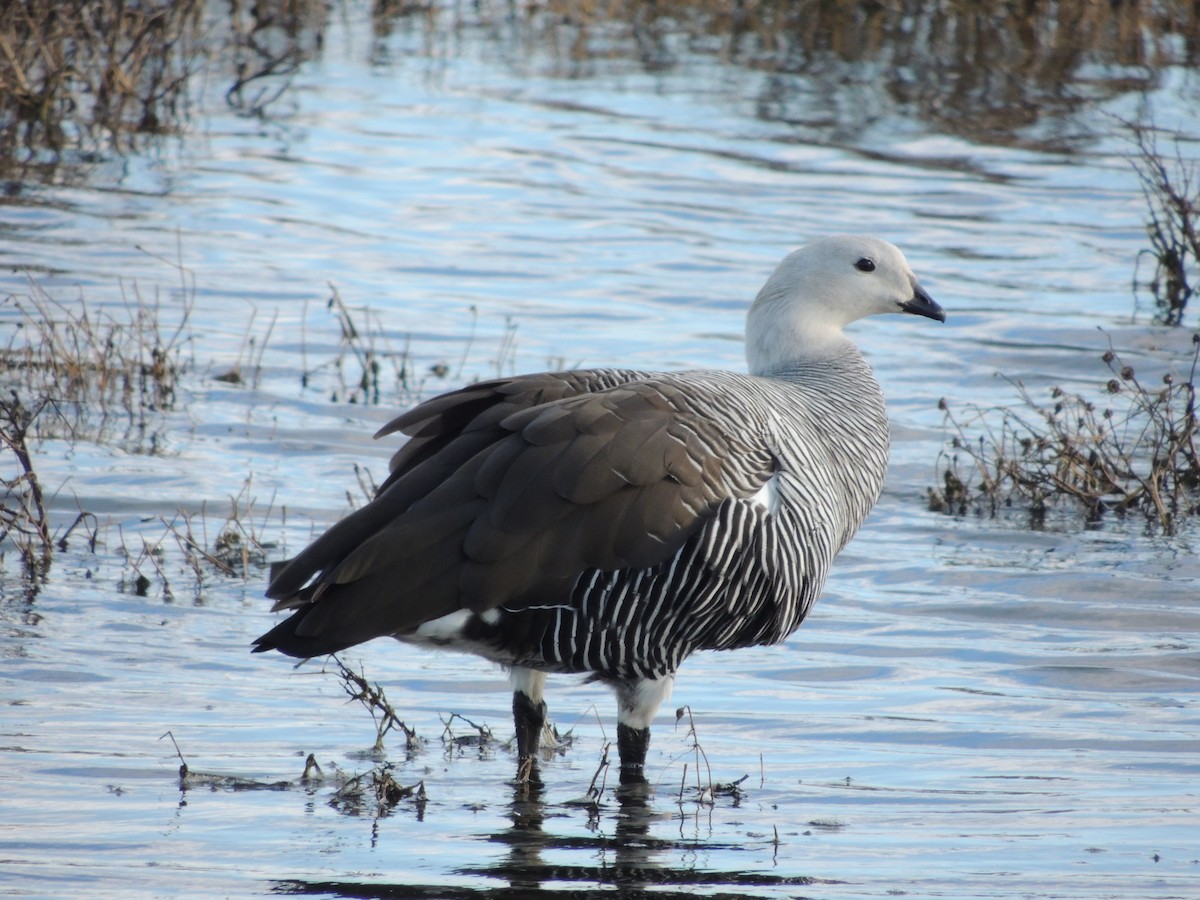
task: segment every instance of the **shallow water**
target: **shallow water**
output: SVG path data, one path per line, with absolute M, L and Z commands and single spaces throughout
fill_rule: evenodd
M 11 548 L 4 557 L 0 680 L 0 895 L 249 896 L 269 893 L 428 897 L 687 893 L 746 897 L 1193 897 L 1200 894 L 1200 571 L 1193 532 L 1157 538 L 1126 522 L 1087 531 L 1066 515 L 1033 532 L 1019 518 L 947 518 L 924 508 L 943 437 L 937 403 L 1014 403 L 1010 378 L 1085 389 L 1108 380 L 1099 358 L 1111 339 L 1141 370 L 1184 366 L 1190 334 L 1155 327 L 1130 296 L 1145 209 L 1118 121 L 1150 108 L 1161 125 L 1184 122 L 1200 100 L 1194 69 L 1167 65 L 1138 92 L 1109 89 L 1099 69 L 1089 104 L 1055 108 L 998 141 L 922 111 L 875 82 L 869 61 L 810 71 L 767 70 L 668 35 L 650 61 L 602 30 L 583 59 L 501 17 L 428 31 L 420 15 L 382 35 L 355 6 L 332 17 L 323 48 L 265 117 L 243 118 L 202 94 L 185 137 L 131 156 L 85 161 L 73 176 L 10 184 L 0 234 L 3 294 L 29 294 L 29 275 L 52 297 L 122 314 L 137 295 L 173 330 L 190 301 L 178 402 L 137 428 L 115 414 L 92 441 L 48 437 L 33 448 L 60 529 L 84 508 L 101 521 L 94 553 L 77 530 L 40 587 L 28 589 Z M 740 366 L 743 309 L 780 256 L 826 230 L 871 230 L 899 242 L 950 320 L 862 322 L 854 332 L 883 382 L 894 424 L 893 467 L 882 502 L 840 561 L 813 616 L 786 645 L 689 659 L 670 705 L 687 706 L 713 778 L 740 790 L 697 797 L 695 741 L 663 711 L 650 750 L 655 796 L 579 805 L 616 726 L 606 691 L 562 677 L 551 683 L 550 712 L 574 740 L 545 764 L 541 798 L 514 797 L 507 683 L 489 664 L 378 643 L 348 653 L 425 742 L 410 754 L 396 733 L 385 741 L 396 782 L 426 789 L 382 816 L 336 800 L 336 773 L 371 770 L 374 723 L 322 666 L 248 655 L 248 644 L 272 623 L 258 567 L 244 579 L 191 568 L 167 524 L 189 513 L 201 543 L 210 548 L 236 496 L 249 525 L 281 559 L 348 508 L 356 461 L 380 478 L 390 449 L 369 438 L 399 405 L 479 376 L 553 365 Z M 385 357 L 379 403 L 346 402 L 359 369 L 339 347 L 331 284 L 379 350 L 405 356 L 405 385 Z M 481 747 L 442 742 L 451 713 L 491 726 L 498 741 Z M 310 752 L 327 780 L 300 782 Z M 9 303 L 0 308 L 6 343 L 17 321 Z M 150 580 L 146 597 L 132 590 L 134 566 Z M 170 731 L 191 771 L 181 778 Z M 216 379 L 238 367 L 243 384 Z

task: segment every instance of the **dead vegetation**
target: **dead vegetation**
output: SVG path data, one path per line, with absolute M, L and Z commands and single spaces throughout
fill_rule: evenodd
M 330 285 L 331 293 L 326 305 L 334 317 L 340 332 L 338 351 L 332 358 L 312 368 L 306 365 L 302 377 L 302 385 L 309 388 L 322 374 L 331 376 L 330 401 L 379 405 L 385 386 L 393 388 L 400 404 L 404 405 L 414 399 L 419 390 L 412 377 L 409 347 L 395 348 L 387 338 L 387 333 L 376 311 L 368 307 L 352 309 L 344 303 L 336 287 Z
M 961 516 L 972 510 L 993 515 L 1005 509 L 1026 510 L 1032 527 L 1040 527 L 1053 507 L 1067 504 L 1081 511 L 1089 522 L 1098 522 L 1107 514 L 1143 516 L 1149 528 L 1172 534 L 1186 518 L 1200 513 L 1200 457 L 1197 446 L 1196 373 L 1200 350 L 1199 334 L 1193 336 L 1193 351 L 1181 374 L 1167 372 L 1156 381 L 1144 382 L 1111 346 L 1101 358 L 1110 375 L 1092 396 L 1052 387 L 1043 401 L 1035 397 L 1019 382 L 1013 382 L 1021 402 L 1019 406 L 987 410 L 969 406 L 956 414 L 945 400 L 941 401 L 950 443 L 938 461 L 940 487 L 928 491 L 929 507 Z
M 366 772 L 351 775 L 332 763 L 328 764 L 331 774 L 326 774 L 313 755 L 308 753 L 302 774 L 295 780 L 266 781 L 232 774 L 198 771 L 188 764 L 173 733 L 167 730 L 159 739 L 170 739 L 180 764 L 178 768 L 179 786 L 182 793 L 200 788 L 231 791 L 271 791 L 310 790 L 325 784 L 333 785 L 333 793 L 328 802 L 331 807 L 347 815 L 368 815 L 375 819 L 387 817 L 402 800 L 411 800 L 418 819 L 423 816 L 427 798 L 423 780 L 407 787 L 398 783 L 393 776 L 394 767 L 388 762 Z
M 196 67 L 200 51 L 202 0 L 153 0 L 141 3 L 126 3 L 121 0 L 46 2 L 5 3 L 0 41 L 0 142 L 7 150 L 0 158 L 23 153 L 35 160 L 42 151 L 86 150 L 110 147 L 125 151 L 136 145 L 138 135 L 157 134 L 172 128 L 187 112 L 187 80 Z
M 868 62 L 894 98 L 939 129 L 981 140 L 1006 140 L 1046 115 L 1064 115 L 1101 94 L 1151 89 L 1163 67 L 1194 62 L 1199 23 L 1194 5 L 1175 3 L 1100 3 L 1084 0 L 982 7 L 953 0 L 864 4 L 766 0 L 678 0 L 649 4 L 632 0 L 505 2 L 484 0 L 471 4 L 370 3 L 374 41 L 368 50 L 373 64 L 387 63 L 389 34 L 404 30 L 420 32 L 432 46 L 469 28 L 518 43 L 513 58 L 527 59 L 531 46 L 544 52 L 564 77 L 576 77 L 589 66 L 618 55 L 654 71 L 671 69 L 682 46 L 780 76 L 803 73 L 835 83 L 852 80 L 846 68 Z M 64 162 L 78 167 L 188 129 L 190 114 L 210 85 L 238 115 L 265 119 L 281 103 L 303 64 L 323 52 L 330 17 L 351 5 L 320 0 L 237 0 L 219 5 L 196 0 L 26 0 L 0 4 L 0 174 L 22 170 L 43 180 L 63 179 Z M 800 110 L 772 77 L 758 103 L 761 116 L 801 122 Z M 1095 71 L 1118 71 L 1119 77 L 1096 79 Z
M 95 307 L 81 297 L 69 304 L 52 297 L 32 280 L 27 294 L 10 294 L 0 304 L 14 311 L 7 345 L 0 347 L 0 381 L 37 408 L 45 408 L 51 414 L 36 417 L 34 436 L 41 440 L 54 435 L 71 441 L 115 442 L 136 452 L 151 452 L 158 437 L 151 425 L 154 414 L 173 409 L 179 380 L 190 365 L 188 324 L 194 295 L 183 269 L 185 301 L 175 307 L 176 323 L 166 324 L 160 297 L 146 298 L 135 284 L 124 290 L 120 306 Z
M 239 114 L 259 117 L 285 93 L 301 63 L 320 50 L 329 6 L 322 0 L 261 0 L 252 4 L 235 0 L 221 8 L 199 0 L 66 0 L 29 0 L 0 4 L 0 173 L 23 170 L 52 180 L 65 160 L 87 160 L 98 154 L 131 152 L 150 140 L 184 131 L 196 93 L 208 79 L 226 85 L 225 100 Z
M 1160 381 L 1143 381 L 1112 345 L 1100 356 L 1109 373 L 1093 395 L 1051 388 L 1044 399 L 1035 398 L 1021 382 L 1013 381 L 1020 403 L 1013 407 L 986 409 L 968 405 L 956 413 L 944 398 L 941 402 L 950 443 L 937 460 L 938 486 L 928 490 L 929 508 L 962 516 L 971 510 L 995 515 L 1003 510 L 1025 510 L 1031 527 L 1042 527 L 1052 508 L 1074 507 L 1093 525 L 1108 515 L 1141 514 L 1150 529 L 1173 535 L 1185 520 L 1200 513 L 1200 463 L 1196 443 L 1196 375 L 1200 333 L 1193 335 L 1191 359 L 1182 361 L 1181 371 L 1163 373 Z M 1152 293 L 1158 324 L 1178 326 L 1200 285 L 1200 180 L 1195 163 L 1183 158 L 1181 136 L 1175 135 L 1173 158 L 1161 155 L 1154 127 L 1125 122 L 1138 149 L 1134 160 L 1148 212 L 1146 227 L 1150 245 L 1137 256 L 1153 259 L 1154 273 L 1144 286 L 1133 273 L 1134 294 L 1144 287 Z
M 750 776 L 745 775 L 733 782 L 719 783 L 713 780 L 711 767 L 707 754 L 701 746 L 693 714 L 689 705 L 676 709 L 676 729 L 686 717 L 688 727 L 685 738 L 691 744 L 685 754 L 691 756 L 693 760 L 684 762 L 677 799 L 681 805 L 689 795 L 694 802 L 701 806 L 711 806 L 716 802 L 716 798 L 723 796 L 731 798 L 735 805 L 744 797 L 741 786 Z M 689 787 L 689 767 L 694 783 Z
M 411 785 L 403 785 L 395 779 L 393 764 L 385 763 L 358 775 L 350 776 L 339 775 L 340 785 L 329 802 L 330 806 L 346 815 L 359 816 L 369 816 L 374 819 L 386 818 L 403 800 L 411 800 L 418 821 L 422 818 L 428 799 L 423 779 Z
M 335 673 L 350 699 L 359 703 L 369 712 L 376 727 L 376 738 L 371 751 L 377 754 L 384 750 L 384 737 L 393 730 L 398 730 L 404 735 L 406 752 L 410 753 L 418 749 L 422 743 L 415 731 L 402 721 L 388 700 L 382 687 L 377 683 L 373 684 L 368 681 L 362 671 L 356 672 L 344 664 L 336 655 L 330 657 L 337 668 Z
M 301 383 L 304 388 L 318 389 L 328 393 L 331 402 L 371 405 L 388 404 L 398 408 L 410 406 L 424 398 L 431 389 L 431 384 L 449 379 L 463 381 L 476 338 L 478 311 L 474 305 L 467 307 L 466 335 L 456 363 L 441 360 L 422 367 L 416 361 L 409 335 L 393 340 L 377 309 L 367 306 L 353 306 L 345 303 L 335 285 L 329 285 L 330 293 L 326 306 L 333 317 L 339 332 L 336 352 L 314 365 L 308 365 L 307 335 L 304 342 L 304 361 Z M 518 328 L 511 316 L 505 316 L 504 326 L 497 339 L 495 356 L 489 362 L 491 378 L 513 373 L 516 365 Z
M 601 755 L 584 796 L 578 800 L 572 801 L 571 805 L 587 807 L 592 815 L 597 814 L 607 785 L 607 778 L 611 766 L 609 758 L 611 743 L 606 741 L 602 748 Z
M 212 516 L 206 502 L 197 513 L 178 510 L 172 518 L 157 517 L 164 530 L 155 534 L 153 543 L 141 534 L 135 539 L 142 544 L 137 554 L 131 554 L 124 536 L 120 540 L 118 550 L 126 559 L 128 572 L 121 580 L 121 587 L 145 597 L 155 582 L 147 574 L 147 570 L 155 576 L 164 600 L 174 599 L 170 578 L 164 566 L 166 540 L 172 539 L 180 554 L 181 563 L 175 568 L 182 572 L 192 596 L 199 601 L 211 574 L 226 578 L 252 579 L 268 568 L 268 556 L 277 544 L 265 536 L 275 516 L 274 496 L 263 511 L 258 508 L 258 499 L 252 494 L 253 478 L 248 476 L 237 494 L 229 497 L 229 507 L 222 519 Z M 210 540 L 209 521 L 219 522 Z M 279 527 L 286 527 L 286 516 L 280 513 Z
M 44 398 L 38 400 L 34 409 L 27 408 L 15 390 L 11 390 L 8 398 L 0 397 L 0 460 L 7 464 L 9 456 L 14 466 L 13 477 L 0 477 L 5 493 L 0 508 L 0 544 L 7 539 L 16 547 L 28 580 L 36 582 L 43 576 L 49 567 L 53 552 L 53 542 L 42 487 L 34 468 L 29 449 L 29 434 L 33 424 L 48 403 Z
M 260 514 L 254 511 L 255 500 L 247 495 L 251 483 L 248 478 L 240 494 L 230 497 L 230 508 L 218 522 L 213 539 L 209 539 L 209 522 L 214 520 L 206 505 L 198 514 L 179 510 L 170 519 L 160 516 L 155 519 L 162 527 L 127 535 L 120 526 L 96 526 L 96 530 L 124 563 L 118 585 L 121 590 L 141 596 L 150 596 L 153 589 L 166 603 L 176 600 L 176 590 L 181 586 L 199 603 L 212 576 L 249 580 L 268 568 L 267 556 L 275 544 L 263 537 L 272 517 L 272 508 Z M 115 541 L 110 534 L 113 529 L 116 533 Z
M 1150 292 L 1156 309 L 1155 320 L 1168 325 L 1182 325 L 1187 306 L 1200 290 L 1200 170 L 1195 159 L 1187 159 L 1183 153 L 1181 135 L 1174 136 L 1174 153 L 1167 157 L 1159 150 L 1156 130 L 1150 126 L 1126 123 L 1136 142 L 1137 152 L 1133 164 L 1140 181 L 1148 212 L 1146 228 L 1151 247 L 1139 254 L 1139 262 L 1148 255 L 1153 265 L 1153 274 L 1144 285 L 1134 276 L 1135 296 L 1143 287 Z
M 135 284 L 123 290 L 121 304 L 94 306 L 81 297 L 70 303 L 55 299 L 32 280 L 27 293 L 5 296 L 7 341 L 0 349 L 0 387 L 8 396 L 0 405 L 0 446 L 14 464 L 14 476 L 4 478 L 5 494 L 0 506 L 0 540 L 8 539 L 19 552 L 28 578 L 44 576 L 56 548 L 66 550 L 68 536 L 82 525 L 89 531 L 88 548 L 94 552 L 97 544 L 112 545 L 105 525 L 83 508 L 61 534 L 54 528 L 35 462 L 37 447 L 55 439 L 73 449 L 78 443 L 112 444 L 133 455 L 161 453 L 167 413 L 175 407 L 180 380 L 191 367 L 189 323 L 193 293 L 189 273 L 179 267 L 183 301 L 174 305 L 176 321 L 167 324 L 157 293 L 148 300 Z M 119 580 L 120 588 L 145 596 L 157 580 L 166 599 L 173 597 L 164 562 L 163 544 L 172 527 L 151 539 L 138 534 L 129 545 L 117 527 L 118 553 L 126 565 Z M 239 539 L 245 517 L 235 501 L 226 529 Z
M 38 447 L 58 441 L 72 452 L 79 443 L 113 446 L 133 455 L 169 455 L 178 441 L 171 429 L 183 384 L 196 374 L 191 318 L 196 293 L 192 272 L 173 263 L 180 285 L 169 307 L 156 290 L 147 295 L 136 283 L 121 286 L 121 302 L 98 306 L 82 296 L 69 300 L 56 299 L 31 278 L 27 291 L 0 299 L 7 338 L 0 350 L 0 459 L 6 464 L 0 508 L 0 539 L 13 545 L 28 577 L 41 578 L 50 563 L 58 536 L 48 510 L 45 485 L 36 472 Z M 198 511 L 179 508 L 170 516 L 155 516 L 162 529 L 115 530 L 84 509 L 66 532 L 85 522 L 91 530 L 90 546 L 113 547 L 123 562 L 120 589 L 146 597 L 154 592 L 171 601 L 181 589 L 199 598 L 210 576 L 248 578 L 265 567 L 276 543 L 267 532 L 286 525 L 286 509 L 276 509 L 273 496 L 263 506 L 254 495 L 249 475 L 224 511 L 202 503 Z M 444 362 L 430 367 L 428 375 L 415 379 L 408 346 L 396 349 L 376 312 L 349 307 L 334 290 L 328 304 L 338 336 L 334 354 L 301 374 L 301 388 L 319 386 L 334 401 L 407 406 L 423 393 L 426 377 L 445 378 L 451 370 Z M 233 369 L 213 380 L 257 387 L 276 318 L 269 319 L 265 334 L 254 335 L 252 315 Z M 373 497 L 377 486 L 367 469 L 354 467 L 362 496 Z M 501 352 L 512 352 L 514 328 L 507 329 Z M 301 340 L 306 366 L 310 351 Z M 348 492 L 351 508 L 360 502 Z M 62 485 L 50 485 L 52 496 Z
M 439 716 L 444 726 L 441 739 L 446 755 L 454 755 L 473 750 L 481 757 L 492 756 L 499 744 L 489 726 L 485 724 L 478 724 L 459 713 L 451 712 L 448 717 Z M 456 721 L 466 726 L 468 730 L 464 732 L 455 730 Z

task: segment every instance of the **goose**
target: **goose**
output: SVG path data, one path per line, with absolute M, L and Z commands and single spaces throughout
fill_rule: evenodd
M 800 626 L 824 586 L 833 559 L 854 535 L 881 493 L 890 443 L 883 394 L 868 364 L 842 328 L 866 316 L 901 312 L 944 322 L 945 312 L 922 288 L 900 249 L 885 240 L 863 235 L 835 235 L 813 241 L 782 259 L 749 308 L 745 337 L 748 374 L 717 370 L 658 372 L 605 368 L 530 374 L 486 381 L 429 399 L 395 418 L 375 435 L 407 434 L 373 500 L 339 521 L 293 559 L 273 565 L 267 595 L 288 617 L 254 641 L 254 652 L 276 650 L 298 659 L 330 654 L 384 635 L 411 644 L 476 653 L 509 669 L 520 779 L 538 779 L 536 760 L 547 713 L 544 692 L 547 673 L 583 673 L 615 690 L 620 783 L 644 786 L 651 720 L 669 694 L 681 663 L 693 652 L 779 643 Z

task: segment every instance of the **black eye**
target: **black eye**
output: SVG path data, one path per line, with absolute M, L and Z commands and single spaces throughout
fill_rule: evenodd
M 865 272 L 870 272 L 874 271 L 876 267 L 875 263 L 872 259 L 865 257 L 858 259 L 854 266 L 860 271 Z

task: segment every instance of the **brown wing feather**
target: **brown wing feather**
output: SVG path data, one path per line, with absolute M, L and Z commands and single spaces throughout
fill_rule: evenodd
M 338 649 L 376 636 L 406 632 L 458 609 L 518 608 L 531 604 L 566 602 L 577 579 L 587 569 L 647 568 L 669 559 L 704 518 L 725 498 L 749 496 L 772 474 L 771 452 L 730 434 L 701 412 L 703 400 L 661 377 L 630 381 L 637 373 L 605 373 L 613 386 L 570 373 L 491 382 L 431 400 L 395 419 L 381 433 L 399 430 L 416 435 L 393 459 L 393 470 L 373 501 L 332 528 L 276 575 L 268 592 L 281 608 L 297 608 L 295 615 L 259 640 L 259 647 L 303 655 Z
M 538 374 L 481 383 L 435 397 L 397 416 L 375 434 L 377 438 L 400 431 L 413 437 L 392 456 L 389 477 L 380 485 L 375 501 L 340 521 L 294 559 L 273 564 L 267 596 L 277 600 L 275 610 L 299 608 L 311 599 L 300 594 L 307 583 L 352 552 L 355 547 L 407 510 L 412 503 L 449 478 L 479 452 L 492 445 L 507 432 L 497 429 L 498 423 L 514 412 L 567 396 L 605 388 L 641 377 L 643 373 L 621 370 L 580 371 Z M 394 487 L 401 478 L 408 479 L 404 489 Z
M 450 442 L 456 442 L 470 433 L 494 434 L 496 426 L 512 413 L 545 405 L 563 398 L 602 390 L 644 377 L 646 373 L 614 369 L 610 370 L 585 370 L 527 375 L 481 383 L 433 398 L 401 414 L 375 433 L 377 438 L 399 431 L 419 440 L 410 440 L 395 453 L 390 464 L 392 480 L 425 459 L 441 454 Z

